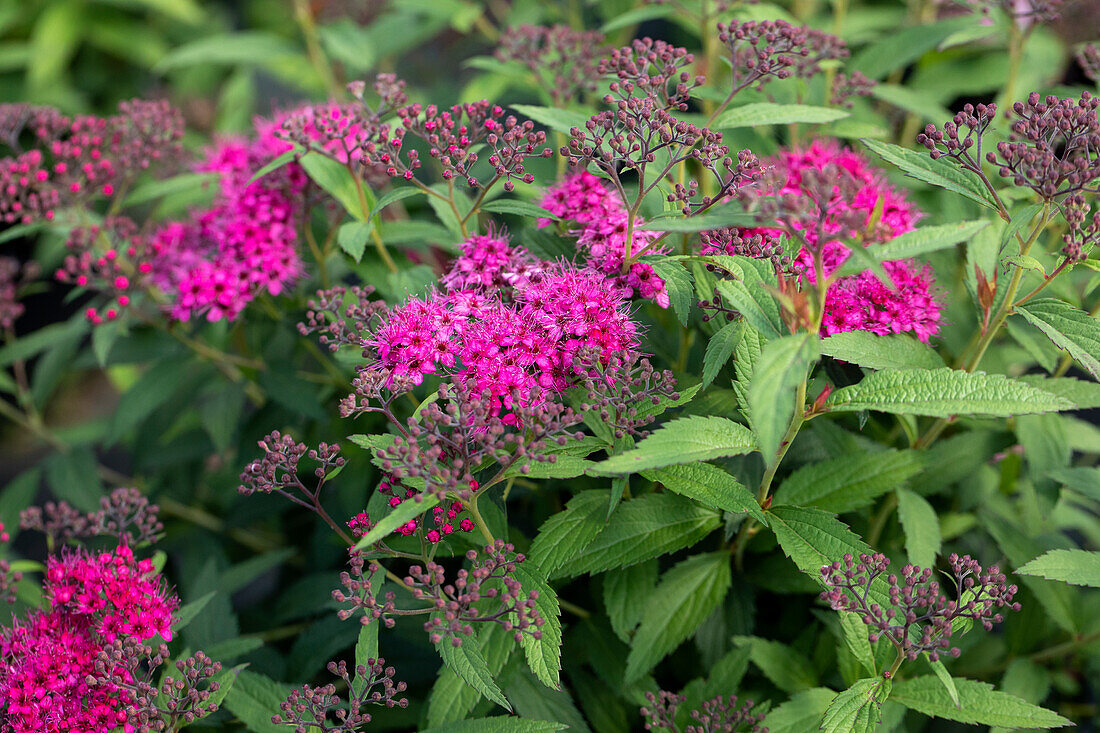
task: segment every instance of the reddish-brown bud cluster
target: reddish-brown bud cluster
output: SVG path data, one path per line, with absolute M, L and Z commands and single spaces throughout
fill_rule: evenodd
M 32 261 L 22 263 L 14 257 L 0 256 L 0 329 L 5 330 L 12 329 L 16 320 L 25 312 L 25 306 L 19 302 L 19 291 L 25 286 L 37 278 L 40 272 L 40 268 L 36 262 Z
M 705 77 L 695 76 L 684 70 L 694 64 L 694 56 L 681 47 L 647 37 L 643 39 L 635 39 L 630 46 L 612 50 L 608 57 L 600 60 L 598 67 L 599 74 L 615 79 L 610 85 L 611 95 L 624 101 L 636 95 L 652 99 L 659 109 L 687 111 L 691 91 L 705 83 Z
M 349 672 L 346 661 L 329 662 L 326 669 L 343 683 L 347 698 L 343 700 L 337 693 L 337 686 L 331 683 L 318 687 L 305 684 L 291 691 L 285 701 L 280 704 L 281 713 L 272 717 L 272 723 L 293 726 L 296 733 L 315 731 L 319 733 L 353 733 L 371 722 L 372 716 L 363 709 L 369 705 L 404 708 L 408 706 L 407 698 L 396 696 L 406 690 L 406 682 L 394 682 L 395 668 L 385 665 L 385 658 L 368 659 L 366 665 L 358 665 L 354 670 L 354 678 Z
M 594 352 L 583 352 L 576 358 L 575 369 L 584 379 L 581 386 L 586 390 L 585 401 L 579 406 L 582 412 L 596 411 L 602 421 L 612 427 L 614 436 L 619 439 L 628 434 L 641 438 L 649 434 L 644 428 L 656 419 L 656 414 L 650 407 L 657 405 L 664 399 L 674 401 L 680 397 L 674 375 L 670 370 L 657 371 L 648 360 L 635 353 L 624 355 L 601 355 Z
M 95 536 L 112 536 L 130 546 L 139 544 L 156 542 L 164 528 L 158 517 L 159 507 L 152 503 L 136 488 L 118 488 L 100 500 L 100 510 L 83 514 L 64 501 L 45 503 L 43 507 L 31 507 L 20 513 L 20 525 L 22 529 L 40 531 L 48 535 L 55 543 Z
M 856 613 L 870 629 L 869 638 L 873 642 L 884 636 L 911 661 L 925 651 L 934 662 L 943 651 L 957 657 L 960 649 L 951 647 L 949 640 L 959 619 L 966 619 L 980 623 L 987 630 L 1004 619 L 997 609 L 1008 608 L 1018 612 L 1021 604 L 1012 602 L 1018 587 L 1007 583 L 1006 576 L 994 565 L 986 572 L 969 556 L 950 555 L 949 561 L 956 588 L 942 593 L 939 582 L 933 579 L 933 570 L 906 564 L 902 569 L 902 576 L 890 575 L 886 577 L 886 591 L 891 607 L 884 608 L 874 601 L 871 592 L 876 580 L 886 573 L 890 562 L 883 554 L 861 554 L 857 561 L 848 553 L 842 560 L 821 568 L 821 577 L 828 589 L 820 595 L 833 609 Z
M 1087 77 L 1094 82 L 1100 82 L 1100 43 L 1091 43 L 1083 46 L 1076 52 L 1076 58 L 1082 70 Z
M 754 85 L 759 89 L 773 79 L 783 79 L 793 76 L 808 78 L 820 73 L 822 61 L 848 58 L 849 53 L 845 42 L 838 37 L 804 26 L 797 26 L 782 20 L 736 22 L 718 24 L 719 40 L 726 45 L 730 55 L 734 93 Z
M 755 704 L 751 699 L 740 703 L 736 695 L 724 696 L 720 695 L 702 703 L 699 709 L 691 710 L 689 717 L 692 722 L 683 727 L 683 733 L 768 733 L 768 728 L 760 725 L 766 716 L 762 713 L 753 712 Z M 641 715 L 646 719 L 645 730 L 681 732 L 676 722 L 678 708 L 687 700 L 685 696 L 662 690 L 657 693 L 647 692 L 645 697 L 648 704 L 640 709 Z
M 565 25 L 539 26 L 526 24 L 509 29 L 502 34 L 495 56 L 500 61 L 522 63 L 531 71 L 540 87 L 548 94 L 555 107 L 560 107 L 584 93 L 596 90 L 597 60 L 603 52 L 603 35 L 597 31 L 577 31 Z
M 841 72 L 835 75 L 830 96 L 830 104 L 850 109 L 853 105 L 852 98 L 858 96 L 869 97 L 877 82 L 867 77 L 861 72 L 857 70 L 850 73 Z

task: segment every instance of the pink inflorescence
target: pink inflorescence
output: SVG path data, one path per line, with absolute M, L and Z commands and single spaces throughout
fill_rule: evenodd
M 652 267 L 645 263 L 635 261 L 624 274 L 623 265 L 626 255 L 628 220 L 627 210 L 618 194 L 610 189 L 596 176 L 585 170 L 570 175 L 548 188 L 541 204 L 543 208 L 560 219 L 576 222 L 580 227 L 569 232 L 576 237 L 578 249 L 585 255 L 588 266 L 614 279 L 617 285 L 628 289 L 627 298 L 636 293 L 639 297 L 654 301 L 663 308 L 669 307 L 669 296 L 664 281 L 656 275 Z M 632 238 L 631 253 L 661 254 L 669 251 L 660 245 L 650 246 L 659 233 L 637 229 L 645 220 L 637 216 Z M 550 219 L 539 219 L 539 226 L 547 226 Z
M 511 245 L 506 232 L 490 230 L 486 235 L 473 235 L 460 244 L 461 254 L 453 262 L 450 271 L 440 280 L 447 290 L 483 290 L 490 293 L 500 292 L 522 285 L 541 268 L 539 262 L 524 249 Z
M 2 728 L 13 733 L 67 733 L 74 731 L 105 732 L 128 726 L 127 708 L 135 701 L 123 683 L 127 677 L 123 670 L 102 668 L 97 662 L 109 644 L 122 637 L 144 641 L 157 635 L 170 640 L 172 617 L 179 600 L 168 591 L 149 560 L 136 561 L 129 547 L 121 543 L 114 552 L 95 554 L 76 551 L 49 559 L 43 593 L 50 602 L 50 610 L 33 612 L 0 631 L 0 700 L 6 701 Z
M 803 236 L 806 244 L 793 259 L 809 283 L 815 280 L 811 248 L 820 250 L 825 276 L 832 275 L 852 254 L 841 239 L 860 236 L 871 245 L 885 242 L 914 229 L 920 213 L 902 194 L 884 182 L 882 174 L 857 153 L 828 142 L 816 141 L 805 149 L 783 151 L 770 162 L 782 183 L 762 196 L 811 196 L 806 178 L 830 170 L 846 177 L 843 185 L 834 185 L 832 196 L 825 201 L 819 200 L 807 218 L 817 222 L 817 206 L 824 206 L 824 223 L 818 231 L 795 217 L 779 221 L 780 228 L 748 229 L 741 233 L 780 237 L 784 227 Z M 883 263 L 895 287 L 888 287 L 869 271 L 841 278 L 831 285 L 827 294 L 822 331 L 824 335 L 863 329 L 878 334 L 911 333 L 924 341 L 937 334 L 942 307 L 933 292 L 934 281 L 929 266 L 922 267 L 911 259 Z M 837 238 L 819 243 L 820 232 Z M 851 229 L 854 221 L 862 228 L 858 232 Z M 704 254 L 718 252 L 712 245 Z
M 404 536 L 411 536 L 424 527 L 423 538 L 430 543 L 435 544 L 457 531 L 468 533 L 474 529 L 474 522 L 468 517 L 459 517 L 463 510 L 463 504 L 453 500 L 450 504 L 433 507 L 431 524 L 420 518 L 414 518 L 397 528 L 396 532 Z M 415 499 L 417 492 L 392 479 L 384 479 L 379 486 L 379 493 L 388 496 L 387 503 L 392 510 L 409 499 Z M 362 519 L 366 515 L 362 513 L 348 523 L 357 537 L 366 533 Z M 476 481 L 471 486 L 472 491 L 477 489 Z
M 249 301 L 264 291 L 276 296 L 303 271 L 296 245 L 301 196 L 309 180 L 300 166 L 290 163 L 252 182 L 254 172 L 288 149 L 289 144 L 275 136 L 276 123 L 258 120 L 255 140 L 228 139 L 215 146 L 198 170 L 218 174 L 218 192 L 212 208 L 195 213 L 191 222 L 166 224 L 154 237 L 153 248 L 157 255 L 151 281 L 172 298 L 171 316 L 186 321 L 194 314 L 204 314 L 209 321 L 236 318 Z

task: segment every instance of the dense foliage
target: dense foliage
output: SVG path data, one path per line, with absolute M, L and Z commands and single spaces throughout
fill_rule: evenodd
M 948 731 L 1095 727 L 1100 718 L 1100 385 L 1100 263 L 1100 98 L 1100 12 L 1087 0 L 982 0 L 752 3 L 723 0 L 540 2 L 268 0 L 222 4 L 192 0 L 41 0 L 0 7 L 0 86 L 15 103 L 0 106 L 0 414 L 4 417 L 0 592 L 12 609 L 0 632 L 0 731 L 355 730 L 503 731 Z

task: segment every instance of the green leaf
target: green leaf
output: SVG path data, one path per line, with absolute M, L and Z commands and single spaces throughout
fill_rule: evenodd
M 675 7 L 664 5 L 644 5 L 625 12 L 606 22 L 600 29 L 602 33 L 607 34 L 619 29 L 672 15 L 675 11 Z
M 427 512 L 440 502 L 437 496 L 425 494 L 418 494 L 419 501 L 410 500 L 402 502 L 380 521 L 365 535 L 356 544 L 356 549 L 364 549 L 385 538 L 399 527 Z
M 647 400 L 636 407 L 635 417 L 655 417 L 661 415 L 668 409 L 681 406 L 691 401 L 701 388 L 701 383 L 680 388 L 676 399 L 660 396 L 656 405 Z
M 566 729 L 568 726 L 562 723 L 546 721 L 525 719 L 509 716 L 500 716 L 488 718 L 453 722 L 445 725 L 425 730 L 421 733 L 549 733 Z
M 1045 269 L 1042 264 L 1036 258 L 1025 255 L 1014 255 L 1003 259 L 1004 264 L 1012 265 L 1021 269 L 1035 271 L 1045 278 L 1046 274 Z
M 257 31 L 244 31 L 236 33 L 209 35 L 176 47 L 159 61 L 153 69 L 157 72 L 162 73 L 181 68 L 200 65 L 208 66 L 219 65 L 246 65 L 251 66 L 285 58 L 296 54 L 295 46 L 284 39 L 269 32 Z
M 366 667 L 368 673 L 366 677 L 361 676 L 356 672 L 353 687 L 356 692 L 361 692 L 369 680 L 370 672 L 370 661 L 379 658 L 379 645 L 378 641 L 379 623 L 361 624 L 361 626 L 355 648 L 355 660 L 356 670 L 361 666 Z
M 545 579 L 525 564 L 517 564 L 514 576 L 520 583 L 525 596 L 533 591 L 537 592 L 536 607 L 541 617 L 545 622 L 540 628 L 542 638 L 536 639 L 527 633 L 522 636 L 520 644 L 524 651 L 526 660 L 530 669 L 540 681 L 548 687 L 557 690 L 561 689 L 559 674 L 561 667 L 562 639 L 561 612 L 556 591 L 548 585 Z
M 469 685 L 447 666 L 443 666 L 431 691 L 428 703 L 426 726 L 435 727 L 461 720 L 473 710 L 482 699 L 481 693 Z M 495 678 L 499 676 L 508 662 L 515 647 L 513 635 L 497 624 L 484 624 L 480 632 L 478 638 L 490 671 Z
M 658 577 L 658 564 L 656 559 L 618 570 L 603 575 L 603 596 L 608 618 L 616 635 L 625 642 L 629 642 L 630 635 L 641 620 L 649 599 L 653 596 Z
M 604 490 L 580 492 L 568 502 L 565 510 L 554 514 L 542 524 L 528 554 L 528 559 L 549 576 L 563 565 L 577 556 L 605 527 L 606 508 L 609 500 L 609 492 Z
M 846 645 L 856 659 L 863 667 L 867 674 L 874 675 L 876 671 L 874 655 L 869 639 L 868 628 L 863 622 L 859 614 L 848 611 L 838 611 Z
M 990 199 L 985 187 L 977 176 L 961 169 L 948 159 L 933 160 L 927 152 L 920 152 L 888 143 L 862 137 L 861 142 L 883 159 L 897 166 L 907 175 L 923 182 L 955 192 L 993 210 L 998 210 L 996 206 Z
M 966 415 L 1010 416 L 1074 409 L 1072 402 L 1019 381 L 998 375 L 941 368 L 932 370 L 916 369 L 884 370 L 871 373 L 857 384 L 834 391 L 825 404 L 833 412 L 854 412 L 872 410 L 890 413 L 943 417 Z
M 217 177 L 217 173 L 184 173 L 165 179 L 151 181 L 135 188 L 125 199 L 123 205 L 127 207 L 140 205 L 169 195 L 194 192 L 213 184 Z
M 889 697 L 891 684 L 889 680 L 874 678 L 859 680 L 848 689 L 838 694 L 830 704 L 823 717 L 820 728 L 827 733 L 874 733 L 881 718 L 881 705 Z
M 1066 351 L 1092 374 L 1095 379 L 1100 380 L 1100 321 L 1087 313 L 1060 300 L 1047 298 L 1034 300 L 1016 309 L 1028 321 L 1039 329 L 1057 346 Z
M 982 220 L 965 221 L 942 225 L 922 227 L 913 231 L 907 232 L 885 243 L 867 249 L 878 261 L 889 261 L 913 258 L 954 246 L 959 243 L 968 241 L 976 234 L 990 224 L 989 220 Z
M 6 367 L 18 360 L 26 360 L 61 341 L 70 339 L 82 335 L 88 331 L 90 324 L 83 315 L 77 315 L 68 321 L 49 325 L 34 331 L 28 335 L 22 336 L 0 348 L 0 368 Z
M 769 733 L 810 733 L 818 730 L 822 717 L 836 696 L 835 691 L 825 688 L 813 688 L 795 694 L 786 702 L 771 710 L 762 724 L 768 728 Z
M 1075 467 L 1057 469 L 1050 472 L 1050 476 L 1068 488 L 1089 497 L 1100 501 L 1100 467 Z
M 298 156 L 302 154 L 302 150 L 296 147 L 283 153 L 259 169 L 252 177 L 249 181 L 249 185 L 269 173 L 295 161 Z
M 175 620 L 172 625 L 172 629 L 173 633 L 177 634 L 187 626 L 207 605 L 217 593 L 217 591 L 212 591 L 180 607 L 178 611 L 174 614 Z
M 285 701 L 290 689 L 263 675 L 243 669 L 237 676 L 237 680 L 225 698 L 224 706 L 247 726 L 248 730 L 257 733 L 285 733 L 284 726 L 274 724 L 271 720 L 272 716 L 278 712 L 280 704 Z
M 927 716 L 976 725 L 1001 726 L 1012 728 L 1052 728 L 1072 725 L 1071 721 L 1049 710 L 1031 704 L 1016 697 L 995 690 L 987 683 L 963 679 L 955 679 L 959 695 L 960 708 L 956 707 L 940 680 L 934 676 L 922 676 L 895 683 L 890 699 Z
M 558 218 L 540 206 L 529 202 L 511 199 L 499 199 L 485 203 L 480 206 L 481 211 L 516 215 L 531 218 L 543 218 L 557 221 Z
M 1100 587 L 1100 553 L 1076 549 L 1059 549 L 1050 551 L 1015 569 L 1018 574 L 1031 575 L 1082 586 Z
M 898 516 L 905 534 L 905 547 L 909 562 L 924 568 L 932 568 L 941 547 L 941 534 L 939 520 L 932 506 L 920 495 L 907 489 L 899 488 L 896 492 L 898 500 Z
M 585 547 L 581 555 L 557 570 L 551 577 L 573 576 L 586 573 L 597 573 L 628 566 L 693 545 L 720 525 L 721 519 L 718 513 L 699 505 L 691 500 L 668 494 L 647 494 L 623 503 L 614 511 L 605 529 Z
M 471 687 L 477 690 L 481 695 L 511 712 L 512 708 L 495 681 L 481 650 L 480 645 L 476 636 L 468 636 L 463 638 L 461 646 L 456 647 L 446 638 L 435 646 L 445 665 L 454 672 Z
M 656 217 L 634 228 L 640 231 L 650 231 L 684 233 L 690 233 L 722 228 L 751 226 L 756 223 L 755 215 L 746 211 L 738 204 L 728 204 L 723 206 L 717 206 L 692 216 L 685 216 L 674 214 Z
M 1086 409 L 1100 407 L 1100 384 L 1070 377 L 1047 377 L 1043 375 L 1025 375 L 1016 380 L 1025 383 L 1044 391 L 1061 397 L 1071 402 L 1079 409 Z
M 513 704 L 517 714 L 526 720 L 552 720 L 566 725 L 568 730 L 578 733 L 592 733 L 584 718 L 576 706 L 569 692 L 563 689 L 550 689 L 540 684 L 530 672 L 517 664 L 513 664 L 506 670 L 501 682 L 508 698 Z
M 811 366 L 818 358 L 818 340 L 816 334 L 800 333 L 774 340 L 766 344 L 755 367 L 747 397 L 753 417 L 753 428 L 757 436 L 759 448 L 766 464 L 771 462 L 778 453 L 782 439 L 797 411 L 803 410 L 805 405 L 797 404 L 799 387 L 806 379 Z
M 943 360 L 933 349 L 914 338 L 905 334 L 879 335 L 864 331 L 852 331 L 838 333 L 820 340 L 821 353 L 837 359 L 871 369 L 895 369 L 914 368 L 935 369 L 944 367 Z
M 694 292 L 694 285 L 691 276 L 678 261 L 673 261 L 666 257 L 661 257 L 655 260 L 642 259 L 653 268 L 654 274 L 662 280 L 668 293 L 671 306 L 681 325 L 686 327 L 691 310 L 695 303 Z
M 385 208 L 391 204 L 401 200 L 415 196 L 423 195 L 427 195 L 424 190 L 414 186 L 405 186 L 403 187 L 394 189 L 378 197 L 368 217 L 372 219 Z
M 732 641 L 739 646 L 747 646 L 750 650 L 750 659 L 772 683 L 785 692 L 796 693 L 814 687 L 817 683 L 817 675 L 810 661 L 802 654 L 786 644 L 751 636 L 735 636 Z
M 778 503 L 805 506 L 814 506 L 829 511 L 842 513 L 868 505 L 878 496 L 897 487 L 920 471 L 923 465 L 923 457 L 919 451 L 900 451 L 892 450 L 844 456 L 805 466 L 797 470 L 784 481 L 775 494 L 775 499 Z
M 748 104 L 722 112 L 710 127 L 717 130 L 799 123 L 823 123 L 832 122 L 850 116 L 848 112 L 839 109 L 798 104 L 779 104 L 765 102 Z
M 628 683 L 638 680 L 695 631 L 698 627 L 722 601 L 731 584 L 731 566 L 729 554 L 723 551 L 691 557 L 677 564 L 663 575 L 638 627 L 627 660 L 624 681 Z
M 871 88 L 871 96 L 876 98 L 934 124 L 939 125 L 953 116 L 951 112 L 938 103 L 936 96 L 929 92 L 895 84 L 881 83 Z
M 572 127 L 579 127 L 583 129 L 587 121 L 593 113 L 530 105 L 516 104 L 510 106 L 516 111 L 532 120 L 548 127 L 552 130 L 569 135 Z
M 737 514 L 746 513 L 752 516 L 762 523 L 767 525 L 767 519 L 761 510 L 753 493 L 723 469 L 703 462 L 688 465 L 667 467 L 643 472 L 645 478 L 659 483 L 669 490 L 709 506 Z
M 873 551 L 832 514 L 817 509 L 787 506 L 777 506 L 769 511 L 769 524 L 785 554 L 804 572 L 818 583 L 822 583 L 821 568 L 843 558 L 846 553 L 856 557 L 864 553 L 869 554 Z M 883 606 L 890 606 L 887 580 L 880 576 L 871 586 L 870 597 Z
M 374 226 L 372 221 L 361 222 L 357 221 L 346 223 L 340 226 L 337 233 L 337 241 L 342 250 L 356 261 L 360 262 Z
M 904 67 L 919 58 L 955 33 L 974 25 L 974 20 L 968 16 L 954 18 L 926 25 L 917 25 L 891 30 L 857 54 L 848 65 L 851 69 L 860 71 L 873 79 L 881 79 L 893 71 Z
M 947 670 L 942 661 L 938 660 L 932 661 L 926 653 L 924 659 L 937 677 L 941 682 L 956 708 L 960 707 L 960 700 L 957 686 L 954 679 Z
M 91 512 L 99 509 L 99 501 L 106 493 L 99 477 L 96 457 L 88 447 L 75 448 L 67 453 L 55 453 L 44 462 L 46 481 L 55 496 L 69 503 L 72 507 L 85 512 Z
M 300 158 L 298 162 L 307 173 L 310 179 L 339 202 L 352 217 L 360 221 L 365 221 L 363 207 L 359 198 L 359 189 L 351 171 L 343 164 L 332 158 L 318 152 L 309 152 Z M 363 191 L 369 206 L 373 196 L 365 187 Z
M 596 476 L 609 476 L 636 473 L 650 469 L 710 460 L 715 458 L 746 454 L 755 450 L 755 442 L 751 431 L 739 424 L 722 417 L 694 415 L 669 421 L 638 443 L 635 448 L 607 459 L 590 468 L 588 474 Z
M 723 366 L 727 363 L 734 352 L 744 333 L 744 324 L 740 321 L 734 321 L 725 325 L 716 333 L 708 341 L 703 360 L 703 388 L 711 384 Z

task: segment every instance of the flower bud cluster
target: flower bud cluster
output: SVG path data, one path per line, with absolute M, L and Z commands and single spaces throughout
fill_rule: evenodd
M 371 722 L 372 716 L 363 709 L 370 705 L 407 708 L 408 698 L 396 697 L 407 689 L 406 682 L 394 682 L 395 668 L 386 665 L 383 658 L 371 659 L 350 672 L 345 661 L 329 662 L 327 670 L 339 679 L 347 697 L 342 699 L 337 693 L 337 685 L 331 683 L 318 687 L 305 684 L 291 691 L 285 701 L 280 704 L 281 713 L 272 716 L 272 722 L 277 725 L 293 726 L 296 733 L 315 731 L 319 733 L 353 733 Z
M 718 23 L 718 36 L 730 55 L 734 93 L 753 85 L 760 89 L 773 79 L 785 79 L 790 77 L 809 78 L 821 72 L 821 62 L 847 58 L 849 53 L 845 42 L 838 37 L 804 26 L 798 26 L 782 20 L 768 21 L 735 21 L 728 23 Z
M 683 728 L 683 733 L 768 733 L 768 728 L 761 725 L 766 714 L 753 712 L 755 704 L 752 700 L 739 701 L 736 695 L 724 696 L 720 695 L 702 703 L 701 707 L 690 712 L 690 723 Z M 640 709 L 641 715 L 646 719 L 645 730 L 681 732 L 676 722 L 678 709 L 686 700 L 685 696 L 661 690 L 656 694 L 648 692 L 644 695 L 648 704 Z
M 151 503 L 137 488 L 116 488 L 107 496 L 100 499 L 100 510 L 83 514 L 64 501 L 47 502 L 41 507 L 30 507 L 20 513 L 20 528 L 26 530 L 37 530 L 49 536 L 54 544 L 96 536 L 112 536 L 128 545 L 137 545 L 156 542 L 165 528 L 158 518 L 159 506 Z
M 641 438 L 649 434 L 644 428 L 655 420 L 656 416 L 652 410 L 644 409 L 646 405 L 654 406 L 665 400 L 676 401 L 681 397 L 676 388 L 676 379 L 670 370 L 657 371 L 649 361 L 638 354 L 614 355 L 608 359 L 599 358 L 598 354 L 590 351 L 578 354 L 575 369 L 585 375 L 581 386 L 586 390 L 585 401 L 579 406 L 582 412 L 597 411 L 601 420 L 612 427 L 615 438 L 621 438 L 628 434 Z
M 635 39 L 630 46 L 612 50 L 608 56 L 600 60 L 597 70 L 600 75 L 613 79 L 610 88 L 612 98 L 624 101 L 636 96 L 655 100 L 663 110 L 687 111 L 692 90 L 705 83 L 705 78 L 686 71 L 694 62 L 694 56 L 684 48 L 646 37 L 642 39 Z
M 603 35 L 597 31 L 577 31 L 565 25 L 543 26 L 525 24 L 503 32 L 494 57 L 503 62 L 520 62 L 531 71 L 536 81 L 549 96 L 555 107 L 560 107 L 586 93 L 596 90 L 597 60 L 603 53 Z
M 959 619 L 968 619 L 981 624 L 987 630 L 1004 619 L 999 609 L 1020 610 L 1020 604 L 1012 601 L 1017 590 L 994 565 L 986 572 L 969 556 L 950 555 L 949 562 L 955 588 L 941 591 L 940 583 L 933 579 L 933 570 L 908 564 L 903 567 L 901 576 L 890 574 L 885 577 L 890 607 L 884 608 L 874 601 L 871 590 L 876 581 L 887 573 L 890 562 L 884 555 L 877 553 L 873 555 L 861 554 L 858 559 L 847 553 L 842 560 L 821 568 L 822 579 L 828 588 L 820 597 L 834 609 L 855 612 L 870 629 L 869 638 L 873 642 L 884 636 L 911 661 L 926 652 L 934 662 L 942 652 L 958 657 L 959 649 L 951 646 L 950 639 Z
M 5 256 L 0 256 L 0 330 L 6 331 L 12 329 L 16 320 L 25 312 L 25 306 L 19 302 L 19 293 L 20 289 L 38 277 L 40 268 L 36 262 L 31 261 L 24 263 L 13 257 Z

